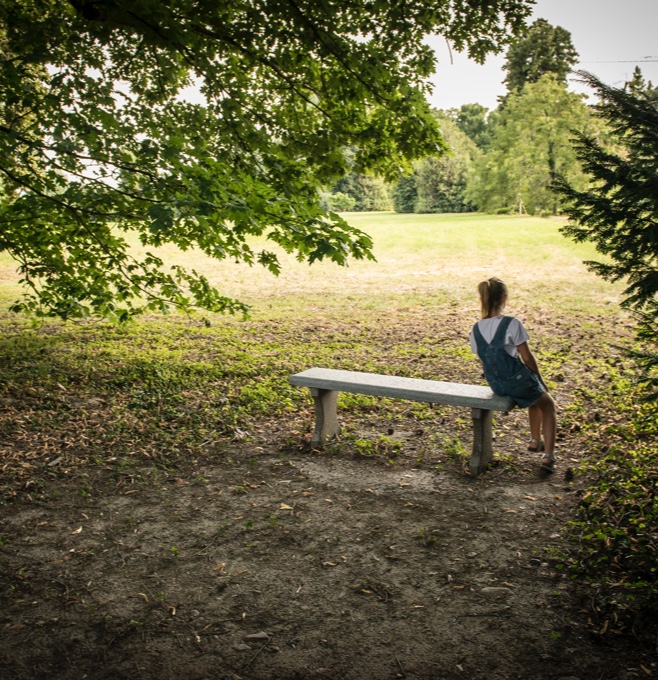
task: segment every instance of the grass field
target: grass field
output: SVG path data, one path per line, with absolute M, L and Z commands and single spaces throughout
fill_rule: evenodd
M 316 263 L 311 267 L 281 252 L 282 272 L 277 278 L 261 267 L 214 261 L 199 253 L 180 251 L 170 246 L 159 251 L 167 262 L 183 264 L 204 274 L 226 295 L 239 298 L 252 306 L 255 319 L 325 310 L 345 314 L 418 305 L 431 307 L 449 304 L 476 310 L 475 285 L 482 279 L 496 274 L 508 283 L 515 304 L 551 311 L 582 313 L 610 309 L 620 289 L 602 281 L 586 270 L 583 261 L 596 258 L 597 254 L 589 244 L 576 244 L 559 233 L 563 220 L 513 216 L 487 216 L 476 214 L 430 215 L 383 213 L 354 213 L 345 215 L 349 222 L 373 237 L 375 261 L 353 261 L 348 268 L 330 263 Z M 5 254 L 0 259 L 0 303 L 4 307 L 18 296 L 14 264 Z M 264 240 L 253 245 L 257 248 L 267 246 Z

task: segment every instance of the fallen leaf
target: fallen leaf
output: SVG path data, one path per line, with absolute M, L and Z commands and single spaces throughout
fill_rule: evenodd
M 266 632 L 262 631 L 260 631 L 260 632 L 248 635 L 246 635 L 244 639 L 249 640 L 268 640 L 270 636 Z
M 293 510 L 293 507 L 290 506 L 284 503 L 281 503 L 280 505 L 280 509 L 283 510 Z
M 226 563 L 220 563 L 218 566 L 213 569 L 213 571 L 217 571 L 217 572 L 221 573 L 225 570 L 226 566 Z
M 82 532 L 82 526 L 78 528 L 78 529 L 71 532 L 73 536 L 74 535 L 79 534 Z
M 325 562 L 324 561 L 323 566 L 328 566 L 333 567 L 338 566 L 336 565 L 338 564 L 329 562 Z

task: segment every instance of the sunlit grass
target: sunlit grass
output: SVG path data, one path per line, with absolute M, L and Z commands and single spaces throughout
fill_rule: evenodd
M 425 215 L 384 213 L 348 213 L 345 219 L 373 237 L 375 261 L 352 261 L 347 268 L 323 261 L 310 266 L 275 248 L 282 262 L 282 273 L 277 277 L 262 268 L 229 261 L 218 262 L 195 250 L 184 252 L 170 245 L 158 251 L 168 265 L 179 264 L 203 273 L 222 293 L 249 303 L 258 317 L 280 316 L 290 314 L 349 314 L 359 310 L 379 311 L 419 305 L 429 307 L 451 304 L 476 309 L 475 285 L 484 278 L 497 274 L 510 285 L 512 300 L 521 307 L 537 307 L 571 312 L 600 311 L 617 302 L 620 288 L 602 281 L 587 270 L 582 261 L 598 257 L 590 244 L 576 244 L 559 233 L 562 219 L 546 219 L 521 216 L 466 214 Z M 4 309 L 20 295 L 14 263 L 4 253 L 0 258 L 0 303 Z M 135 235 L 129 235 L 136 253 L 143 251 Z M 269 246 L 264 238 L 253 243 L 257 250 Z

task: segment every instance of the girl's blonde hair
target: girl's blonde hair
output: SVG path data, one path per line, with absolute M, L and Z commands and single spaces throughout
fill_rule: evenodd
M 482 318 L 491 317 L 502 310 L 504 303 L 504 299 L 507 294 L 507 287 L 503 281 L 496 277 L 493 277 L 480 283 L 477 288 L 480 297 Z

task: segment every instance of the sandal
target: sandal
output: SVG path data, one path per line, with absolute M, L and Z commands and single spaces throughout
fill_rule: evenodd
M 555 455 L 544 453 L 542 458 L 542 462 L 540 468 L 543 472 L 550 473 L 554 472 L 555 467 L 556 459 Z
M 543 440 L 539 439 L 531 438 L 530 443 L 527 450 L 532 453 L 540 453 L 544 451 L 544 444 Z

